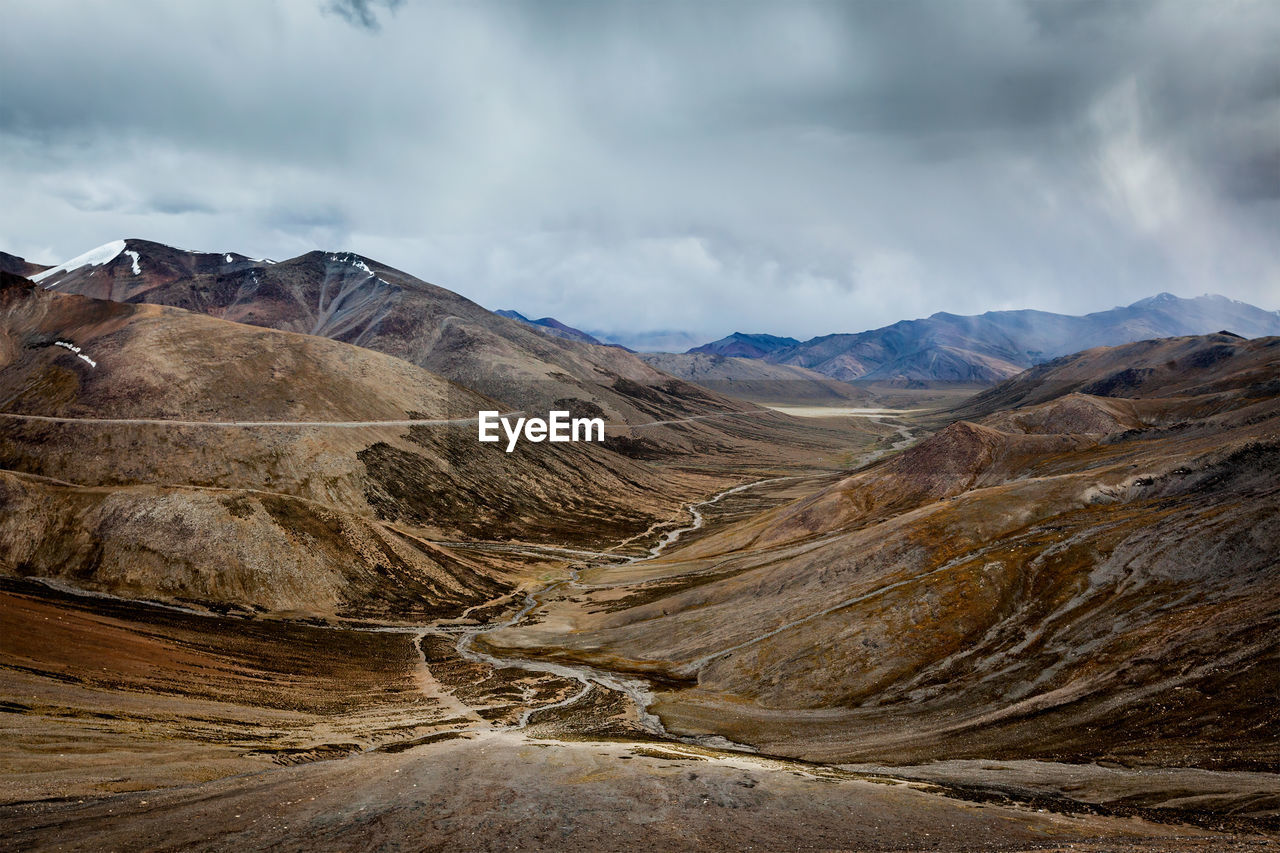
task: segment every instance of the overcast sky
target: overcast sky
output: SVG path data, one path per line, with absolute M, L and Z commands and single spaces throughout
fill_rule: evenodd
M 283 258 L 315 248 L 357 250 L 495 308 L 508 307 L 593 330 L 686 329 L 707 340 L 735 330 L 811 335 L 860 330 L 931 313 L 1031 307 L 1081 314 L 1166 291 L 1188 296 L 1212 292 L 1280 309 L 1280 2 L 1151 2 L 648 2 L 262 2 L 63 2 L 6 4 L 0 39 L 0 249 L 51 264 L 118 237 L 143 237 L 187 248 Z

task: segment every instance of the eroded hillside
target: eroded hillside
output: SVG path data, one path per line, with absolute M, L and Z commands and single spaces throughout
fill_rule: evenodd
M 655 708 L 674 731 L 718 734 L 777 753 L 827 761 L 905 762 L 980 756 L 1136 762 L 1210 767 L 1275 768 L 1277 760 L 1277 578 L 1280 536 L 1280 340 L 1209 335 L 1089 351 L 996 387 L 969 406 L 982 420 L 955 422 L 920 444 L 791 504 L 757 515 L 646 564 L 592 570 L 570 597 L 550 600 L 543 623 L 484 635 L 491 648 L 644 673 L 666 685 Z
M 858 438 L 732 402 L 725 411 L 710 392 L 688 391 L 709 414 L 653 427 L 674 437 L 665 444 L 643 428 L 611 423 L 605 444 L 523 444 L 512 453 L 476 441 L 476 413 L 507 406 L 394 356 L 317 336 L 254 327 L 166 306 L 108 301 L 43 289 L 10 275 L 0 291 L 0 458 L 8 513 L 2 527 L 8 572 L 59 577 L 120 594 L 258 609 L 328 613 L 380 613 L 401 618 L 478 604 L 511 583 L 437 540 L 514 538 L 563 544 L 611 544 L 679 518 L 683 503 L 719 483 L 726 456 L 750 450 L 761 467 L 811 457 L 814 447 L 833 453 Z M 637 385 L 634 414 L 666 419 L 665 392 Z M 687 444 L 686 468 L 702 467 L 702 474 L 657 467 L 653 461 Z

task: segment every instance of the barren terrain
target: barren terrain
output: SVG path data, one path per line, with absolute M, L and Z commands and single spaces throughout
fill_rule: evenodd
M 399 354 L 183 310 L 43 291 L 10 276 L 0 291 L 0 576 L 0 845 L 7 849 L 634 849 L 637 840 L 666 849 L 1216 850 L 1273 848 L 1279 828 L 1276 553 L 1280 553 L 1280 340 L 1207 335 L 1089 351 L 1052 362 L 975 396 L 956 388 L 863 387 L 832 409 L 777 413 L 657 374 L 598 385 L 564 374 L 611 422 L 604 446 L 526 446 L 511 454 L 473 440 L 477 408 L 522 409 L 546 388 L 527 398 L 464 388 L 472 355 L 441 376 L 439 346 Z M 352 295 L 395 272 L 334 257 L 309 259 L 279 281 L 307 288 L 309 270 L 356 266 Z M 529 357 L 543 346 L 475 314 Z M 178 295 L 199 263 L 152 288 Z M 422 311 L 429 286 L 398 282 Z M 389 329 L 375 311 L 361 328 L 376 338 Z

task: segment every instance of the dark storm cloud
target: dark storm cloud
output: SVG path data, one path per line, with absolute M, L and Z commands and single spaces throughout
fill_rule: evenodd
M 404 3 L 404 0 L 332 0 L 322 8 L 340 16 L 352 24 L 373 30 L 379 29 L 381 25 L 378 14 L 377 7 L 381 7 L 393 11 Z
M 971 312 L 1011 306 L 1087 312 L 1166 290 L 1192 295 L 1209 290 L 1280 308 L 1280 60 L 1280 7 L 1272 3 L 1105 2 L 602 3 L 567 0 L 454 4 L 373 0 L 106 5 L 50 0 L 9 12 L 0 40 L 0 176 L 10 203 L 0 219 L 0 248 L 52 261 L 124 235 L 277 258 L 319 246 L 361 251 L 483 302 L 594 329 L 687 329 L 712 337 L 737 329 L 799 335 L 855 330 L 940 310 Z

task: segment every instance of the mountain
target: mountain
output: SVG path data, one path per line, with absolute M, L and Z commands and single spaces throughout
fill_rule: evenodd
M 425 540 L 469 536 L 612 542 L 664 520 L 706 482 L 654 468 L 601 444 L 526 444 L 510 454 L 475 441 L 475 412 L 501 405 L 398 358 L 324 338 L 244 325 L 168 307 L 114 302 L 43 290 L 25 279 L 0 272 L 0 490 L 6 511 L 0 534 L 3 571 L 55 577 L 118 594 L 274 610 L 354 613 L 390 610 L 437 612 L 490 599 L 505 583 L 473 562 Z
M 781 337 L 765 334 L 750 334 L 735 332 L 725 338 L 690 349 L 687 353 L 707 353 L 730 357 L 763 358 L 773 353 L 797 346 L 800 342 L 796 339 L 788 337 Z
M 27 261 L 21 257 L 0 251 L 0 272 L 4 272 L 25 277 L 29 277 L 47 270 L 47 266 Z
M 623 349 L 551 336 L 518 320 L 496 315 L 462 296 L 365 257 L 351 253 L 315 251 L 279 262 L 231 253 L 197 253 L 135 238 L 104 245 L 33 278 L 50 290 L 124 302 L 169 305 L 233 321 L 338 340 L 395 356 L 446 378 L 510 409 L 531 412 L 565 409 L 636 429 L 611 435 L 607 443 L 619 452 L 643 459 L 730 456 L 746 451 L 751 459 L 795 455 L 791 444 L 826 443 L 834 448 L 838 439 L 781 415 L 758 412 L 753 405 L 714 393 L 658 371 Z
M 453 460 L 403 428 L 360 430 L 304 426 L 312 422 L 458 417 L 485 400 L 398 359 L 329 340 L 250 327 L 170 308 L 126 304 L 44 291 L 26 279 L 0 272 L 0 396 L 6 401 L 0 423 L 0 556 L 0 574 L 47 577 L 125 596 L 177 600 L 221 608 L 327 613 L 448 612 L 483 600 L 508 585 L 488 568 L 422 541 L 423 530 L 454 531 L 477 508 L 450 511 L 450 500 L 484 482 L 476 460 L 453 472 Z M 388 524 L 386 519 L 412 517 L 411 496 L 395 490 L 383 460 L 392 453 L 414 461 L 423 474 L 415 485 L 433 508 L 414 528 Z M 502 458 L 512 485 L 508 500 L 538 499 L 520 485 L 524 463 Z M 275 422 L 266 426 L 201 425 L 220 421 Z M 474 443 L 455 441 L 459 453 Z M 440 426 L 442 435 L 462 428 Z M 551 479 L 544 470 L 533 481 Z
M 1280 339 L 1252 341 L 1226 331 L 1210 335 L 1147 340 L 1120 347 L 1096 347 L 1046 362 L 967 400 L 955 411 L 959 417 L 982 418 L 998 411 L 1033 406 L 1080 395 L 1119 401 L 1154 397 L 1210 400 L 1217 395 L 1224 395 L 1228 406 L 1236 401 L 1235 393 L 1247 401 L 1266 399 L 1280 391 Z
M 817 761 L 893 764 L 1002 759 L 1263 770 L 1280 764 L 1274 696 L 1280 688 L 1280 561 L 1280 339 L 1217 334 L 1140 342 L 1064 357 L 997 386 L 954 414 L 962 417 L 913 447 L 835 480 L 818 481 L 788 503 L 743 518 L 646 563 L 584 570 L 572 590 L 544 598 L 527 623 L 483 635 L 485 649 L 640 673 L 659 686 L 652 709 L 671 731 L 688 736 L 715 733 L 765 752 Z
M 744 347 L 737 354 L 783 364 L 801 366 L 843 381 L 931 381 L 995 383 L 1049 359 L 1095 346 L 1113 346 L 1144 339 L 1205 334 L 1224 329 L 1249 338 L 1280 334 L 1280 314 L 1211 294 L 1187 300 L 1165 293 L 1129 305 L 1078 317 L 1034 310 L 998 311 L 972 316 L 938 313 L 924 319 L 905 321 L 862 333 L 826 335 L 759 355 Z
M 432 541 L 443 538 L 517 539 L 572 544 L 615 543 L 663 522 L 719 478 L 665 470 L 635 457 L 654 451 L 643 436 L 626 441 L 626 429 L 610 428 L 606 443 L 522 444 L 512 453 L 475 441 L 475 413 L 504 406 L 397 357 L 329 339 L 237 323 L 168 306 L 101 300 L 42 288 L 27 279 L 0 272 L 0 506 L 0 573 L 53 578 L 113 594 L 255 610 L 404 618 L 453 612 L 490 599 L 510 586 L 491 561 L 462 556 Z M 795 447 L 826 441 L 833 450 L 850 438 L 778 415 L 754 411 L 739 434 L 715 432 L 716 417 L 672 427 L 700 445 L 707 458 L 744 453 L 766 460 L 771 452 L 753 430 Z
M 651 419 L 636 408 L 636 399 L 611 388 L 659 384 L 669 380 L 622 351 L 548 336 L 521 322 L 498 316 L 459 295 L 353 253 L 312 252 L 281 262 L 251 259 L 234 253 L 196 253 L 132 238 L 107 245 L 35 277 L 45 288 L 118 301 L 167 304 L 230 320 L 335 339 L 399 356 L 513 407 L 544 406 L 558 399 L 580 398 L 584 403 L 599 405 L 618 420 Z
M 546 317 L 536 320 L 532 320 L 513 310 L 506 309 L 494 311 L 497 315 L 518 321 L 537 328 L 547 334 L 557 337 L 598 345 L 602 345 L 601 341 L 586 333 L 566 325 L 551 317 Z
M 870 398 L 866 390 L 798 366 L 773 364 L 756 358 L 731 357 L 705 352 L 693 352 L 685 354 L 663 353 L 642 353 L 639 358 L 657 369 L 703 387 L 734 397 L 760 403 L 826 405 L 868 404 Z

